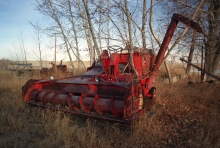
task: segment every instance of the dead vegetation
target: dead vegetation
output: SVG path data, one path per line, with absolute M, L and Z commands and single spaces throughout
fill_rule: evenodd
M 21 98 L 21 86 L 30 78 L 26 77 L 18 78 L 12 77 L 8 72 L 0 71 L 0 147 L 74 147 L 86 148 L 99 147 L 172 147 L 208 147 L 216 148 L 220 147 L 220 129 L 219 125 L 220 119 L 220 97 L 219 93 L 220 87 L 220 82 L 187 85 L 187 81 L 183 80 L 171 85 L 156 82 L 157 94 L 153 100 L 147 100 L 147 112 L 140 120 L 135 122 L 131 126 L 99 121 L 76 116 L 72 116 L 58 112 L 54 112 L 49 110 L 33 107 L 23 104 Z

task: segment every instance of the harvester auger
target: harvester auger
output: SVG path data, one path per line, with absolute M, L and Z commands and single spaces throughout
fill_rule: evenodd
M 129 45 L 119 52 L 114 52 L 110 56 L 106 49 L 103 52 L 100 61 L 87 69 L 87 72 L 81 75 L 77 75 L 70 78 L 50 80 L 38 80 L 30 79 L 22 88 L 22 92 L 23 102 L 26 103 L 37 106 L 44 107 L 69 113 L 105 120 L 123 123 L 129 123 L 138 118 L 144 113 L 145 99 L 152 96 L 152 86 L 156 77 L 157 73 L 174 32 L 179 21 L 199 32 L 203 32 L 198 24 L 179 14 L 173 14 L 172 19 L 161 46 L 158 55 L 156 56 L 151 52 L 146 49 L 137 48 L 133 55 L 134 66 L 138 73 L 138 78 L 135 78 L 133 70 L 129 61 L 129 53 L 125 51 L 129 48 Z

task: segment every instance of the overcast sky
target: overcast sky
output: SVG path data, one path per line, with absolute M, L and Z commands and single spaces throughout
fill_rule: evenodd
M 0 59 L 5 58 L 10 58 L 10 54 L 9 49 L 12 53 L 13 52 L 14 44 L 16 47 L 19 43 L 20 33 L 22 32 L 23 35 L 25 39 L 25 43 L 27 47 L 30 44 L 31 40 L 31 34 L 33 34 L 33 30 L 28 21 L 37 22 L 43 21 L 43 16 L 41 16 L 38 12 L 34 10 L 34 6 L 33 4 L 34 0 L 0 0 Z

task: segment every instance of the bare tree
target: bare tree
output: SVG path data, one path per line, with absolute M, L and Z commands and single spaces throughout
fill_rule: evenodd
M 208 13 L 208 23 L 209 21 L 208 28 L 208 37 L 206 41 L 205 42 L 206 49 L 205 56 L 205 66 L 207 71 L 214 74 L 219 64 L 220 58 L 220 25 L 219 21 L 220 17 L 220 1 L 210 0 L 210 3 Z M 208 75 L 207 77 L 208 81 L 210 78 Z
M 80 54 L 80 41 L 86 41 L 89 50 L 90 60 L 94 60 L 95 54 L 99 57 L 102 46 L 104 46 L 103 39 L 105 39 L 108 48 L 114 42 L 109 42 L 112 40 L 125 44 L 129 44 L 130 59 L 131 68 L 135 71 L 132 59 L 133 46 L 140 46 L 138 41 L 142 42 L 142 47 L 147 49 L 147 40 L 146 33 L 148 33 L 146 26 L 147 20 L 147 8 L 146 10 L 147 0 L 139 1 L 134 1 L 128 5 L 128 0 L 109 0 L 104 3 L 102 1 L 72 0 L 66 0 L 62 1 L 56 0 L 36 0 L 37 2 L 41 1 L 38 6 L 39 10 L 45 15 L 50 17 L 55 22 L 45 29 L 51 32 L 59 32 L 61 36 L 59 36 L 63 42 L 62 46 L 67 52 L 69 57 L 73 58 L 72 54 L 75 56 L 78 62 L 78 66 L 83 64 Z M 207 24 L 212 21 L 215 25 L 215 17 L 210 16 L 217 16 L 217 5 L 215 0 L 200 0 L 202 1 L 190 0 L 186 1 L 182 0 L 171 1 L 167 0 L 158 2 L 154 5 L 154 0 L 151 0 L 151 4 L 149 26 L 152 35 L 156 41 L 155 43 L 150 41 L 152 47 L 157 43 L 160 47 L 160 34 L 164 34 L 158 31 L 163 31 L 163 33 L 166 26 L 160 26 L 159 30 L 155 29 L 158 25 L 154 25 L 153 19 L 157 20 L 156 22 L 163 20 L 167 23 L 167 17 L 171 16 L 171 12 L 178 11 L 176 12 L 181 12 L 190 17 L 197 20 L 207 28 Z M 164 59 L 164 62 L 177 45 L 186 44 L 189 40 L 186 35 L 188 35 L 187 28 L 183 29 L 181 25 L 178 25 L 178 31 L 171 42 L 174 43 L 169 49 Z M 156 14 L 153 16 L 153 6 L 167 2 L 167 7 L 162 7 L 168 9 L 167 13 L 163 14 L 160 19 Z M 205 47 L 211 49 L 211 47 L 216 49 L 219 48 L 219 33 L 213 35 L 217 37 L 212 47 L 213 39 L 209 38 L 205 39 Z M 213 57 L 212 61 L 218 61 L 219 57 L 219 50 L 214 50 L 215 53 Z M 203 23 L 200 21 L 208 16 L 208 15 L 211 21 Z M 178 7 L 168 7 L 168 3 L 171 4 Z M 204 14 L 198 19 L 198 12 Z M 207 30 L 204 37 L 206 37 L 210 34 Z M 209 11 L 203 9 L 209 5 Z M 188 7 L 191 11 L 186 11 Z M 148 40 L 152 40 L 151 35 Z M 207 13 L 212 11 L 216 13 Z M 211 1 L 210 5 L 206 4 Z M 214 65 L 211 69 L 215 69 Z M 163 18 L 163 15 L 168 16 Z M 189 47 L 189 44 L 184 48 Z M 203 7 L 204 3 L 207 5 Z M 138 73 L 134 72 L 136 76 Z M 82 3 L 83 7 L 80 7 Z M 214 31 L 218 33 L 218 30 Z M 207 53 L 206 57 L 208 57 Z
M 143 6 L 142 21 L 142 28 L 141 32 L 142 36 L 142 46 L 144 50 L 146 47 L 146 29 L 144 28 L 146 28 L 147 14 L 146 6 L 147 4 L 147 0 L 143 0 Z
M 126 16 L 125 13 L 127 12 L 123 12 L 124 11 L 126 10 L 122 10 L 122 13 L 121 16 L 122 14 L 122 19 L 123 27 L 124 35 L 126 38 L 125 37 L 126 41 L 126 44 L 129 40 L 129 35 L 128 37 L 127 32 L 129 32 L 126 26 L 126 22 L 125 19 L 126 21 L 125 16 Z
M 134 71 L 135 76 L 137 79 L 139 75 L 138 74 L 137 70 L 135 68 L 133 58 L 133 51 L 134 53 L 133 49 L 132 32 L 131 24 L 130 13 L 129 15 L 127 0 L 124 0 L 125 6 L 125 14 L 127 18 L 127 22 L 129 35 L 129 61 L 133 71 Z
M 93 26 L 91 20 L 90 14 L 87 3 L 87 0 L 83 0 L 83 2 L 86 12 L 88 22 L 90 31 L 93 41 L 97 56 L 98 56 L 99 59 L 101 56 L 100 50 L 99 50 L 98 46 L 94 32 Z
M 183 37 L 187 31 L 188 29 L 188 27 L 187 27 L 182 31 L 181 35 L 177 38 L 173 44 L 169 49 L 167 53 L 164 58 L 164 61 L 166 59 L 174 48 L 180 41 Z M 191 20 L 194 20 L 196 16 L 196 15 L 200 9 L 200 8 L 203 4 L 204 0 L 201 0 L 197 7 L 196 8 L 191 18 Z
M 127 42 L 127 36 L 125 39 L 122 32 L 121 31 L 121 30 L 111 17 L 108 15 L 108 17 L 112 23 L 115 27 L 119 34 L 120 38 L 121 38 L 123 43 L 126 44 Z M 124 29 L 126 28 L 124 27 L 123 27 Z M 124 24 L 124 23 L 123 22 L 123 24 Z
M 77 2 L 78 5 L 79 13 L 82 20 L 82 23 L 85 34 L 86 39 L 89 52 L 90 58 L 90 65 L 94 62 L 95 58 L 95 56 L 92 44 L 90 32 L 87 23 L 88 25 L 88 22 L 86 18 L 85 13 L 82 13 L 85 11 L 82 11 L 80 4 L 80 0 L 78 0 L 78 4 Z
M 108 15 L 107 20 L 107 27 L 106 25 L 107 31 L 107 38 L 106 36 L 107 40 L 106 38 L 107 45 L 107 49 L 109 49 L 110 43 L 110 29 L 111 31 L 110 27 L 109 23 L 110 25 L 110 20 L 109 15 Z M 107 0 L 107 8 L 109 8 L 109 0 Z M 109 9 L 107 13 L 107 14 L 109 14 Z
M 99 4 L 97 10 L 98 8 L 97 12 L 98 11 L 99 18 L 98 23 L 98 32 L 99 46 L 100 51 L 102 51 L 102 45 L 101 34 L 102 20 L 102 14 L 103 14 L 102 10 L 103 12 L 102 7 L 102 0 L 99 0 Z
M 72 57 L 70 51 L 69 45 L 68 42 L 68 38 L 66 36 L 65 31 L 61 22 L 59 18 L 62 16 L 58 16 L 59 10 L 55 8 L 53 3 L 52 0 L 40 0 L 42 1 L 36 0 L 37 4 L 36 6 L 38 11 L 39 11 L 50 18 L 52 18 L 53 22 L 54 20 L 55 22 L 58 26 L 54 27 L 51 26 L 50 28 L 46 28 L 46 30 L 49 30 L 52 34 L 56 33 L 60 33 L 62 36 L 63 42 L 64 40 L 64 45 L 66 49 L 66 51 L 70 60 L 71 66 L 73 70 L 74 68 Z
M 157 42 L 160 47 L 161 45 L 161 43 L 159 39 L 154 32 L 152 24 L 153 14 L 154 0 L 151 0 L 150 9 L 150 17 L 149 24 L 150 30 L 153 36 Z
M 71 17 L 68 18 L 72 25 L 72 29 L 74 34 L 74 36 L 76 47 L 76 56 L 78 60 L 78 68 L 80 68 L 80 62 L 85 69 L 85 66 L 81 59 L 80 58 L 79 48 L 78 41 L 77 33 L 75 25 L 74 18 L 71 6 L 70 0 L 68 0 L 68 10 Z
M 153 29 L 152 24 L 153 14 L 154 0 L 151 0 L 150 11 L 150 18 L 149 25 L 151 33 L 158 44 L 160 48 L 161 44 L 161 43 L 159 39 L 156 35 Z M 172 78 L 169 66 L 167 64 L 165 59 L 164 62 L 163 61 L 166 70 L 167 72 L 168 77 L 169 81 L 169 83 L 172 83 Z
M 24 44 L 25 38 L 23 36 L 22 32 L 20 32 L 20 41 L 19 46 L 21 53 L 23 63 L 27 64 L 27 50 L 25 46 L 25 42 Z
M 39 29 L 34 28 L 36 29 L 33 36 L 33 39 L 37 47 L 37 53 L 35 49 L 33 51 L 35 57 L 37 57 L 37 60 L 38 58 L 40 64 L 40 68 L 44 67 L 42 65 L 43 58 L 42 57 L 43 50 L 42 47 L 43 41 L 43 37 L 41 36 L 43 36 Z
M 19 47 L 17 47 L 14 43 L 13 46 L 13 51 L 11 50 L 9 50 L 10 58 L 11 61 L 17 61 L 17 62 L 22 60 L 21 57 L 22 57 L 21 54 Z
M 168 76 L 170 83 L 172 83 L 171 73 L 170 72 L 168 65 L 166 64 L 166 60 L 170 54 L 173 50 L 176 45 L 178 45 L 178 44 L 185 34 L 187 32 L 188 28 L 189 27 L 186 27 L 175 41 L 169 49 L 163 60 L 164 62 L 164 64 L 166 68 Z M 157 42 L 160 47 L 161 45 L 160 41 L 159 39 L 154 32 L 152 25 L 152 18 L 153 12 L 154 0 L 151 0 L 150 16 L 150 19 L 149 24 L 151 32 L 153 36 Z M 205 0 L 201 0 L 197 7 L 196 7 L 191 19 L 193 19 L 197 16 L 196 15 L 200 9 L 200 8 L 202 5 L 204 1 Z
M 197 17 L 198 22 L 202 25 L 204 33 L 203 39 L 205 48 L 205 64 L 206 70 L 210 73 L 214 73 L 216 70 L 219 64 L 220 58 L 219 53 L 220 55 L 220 50 L 219 46 L 220 40 L 220 25 L 219 21 L 220 15 L 220 1 L 218 0 L 209 0 L 203 1 L 205 0 L 198 1 L 192 0 L 186 1 L 176 0 L 175 3 L 177 3 L 185 7 L 190 9 L 195 10 L 192 19 L 194 19 L 196 15 L 195 13 L 199 11 L 199 15 Z M 211 77 L 207 76 L 207 80 L 211 79 L 209 78 Z M 195 6 L 198 2 L 199 4 L 200 5 L 196 6 Z
M 188 58 L 188 62 L 190 62 L 191 64 L 193 57 L 194 49 L 195 49 L 196 35 L 195 31 L 194 30 L 192 31 L 193 37 L 192 38 L 190 50 Z M 187 74 L 189 74 L 191 67 L 190 63 L 189 65 L 188 63 L 187 66 L 186 70 Z

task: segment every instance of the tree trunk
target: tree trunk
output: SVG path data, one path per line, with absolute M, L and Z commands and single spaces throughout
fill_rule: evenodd
M 40 66 L 41 70 L 43 66 L 42 65 L 42 58 L 41 45 L 39 43 L 38 48 L 39 52 L 39 56 L 40 60 L 39 58 L 40 62 Z
M 218 24 L 220 13 L 220 2 L 218 1 L 211 0 L 209 9 L 209 13 L 208 17 L 209 21 L 209 28 L 208 39 L 206 45 L 205 63 L 206 70 L 211 73 L 214 74 L 216 69 L 217 69 L 219 62 L 220 58 L 219 55 L 220 51 L 219 46 L 219 22 Z M 207 80 L 209 80 L 212 78 L 209 76 L 207 76 Z
M 107 48 L 109 51 L 110 41 L 110 33 L 109 20 L 109 12 L 108 12 L 107 25 L 107 41 L 106 39 L 107 43 Z M 109 0 L 107 0 L 107 8 L 109 8 Z
M 21 31 L 20 33 L 20 38 L 21 42 L 20 43 L 21 57 L 22 57 L 23 63 L 27 64 L 27 53 L 26 48 L 24 43 L 24 39 Z
M 146 24 L 147 16 L 146 3 L 147 3 L 146 0 L 143 0 L 143 7 L 142 22 L 142 28 L 141 32 L 142 36 L 142 45 L 143 49 L 146 49 L 146 36 L 145 32 Z
M 40 32 L 41 31 L 37 30 L 35 32 L 36 37 L 36 41 L 38 46 L 39 57 L 40 63 L 40 67 L 42 70 L 43 65 L 42 67 L 42 54 L 41 43 Z
M 125 6 L 125 14 L 127 18 L 127 22 L 129 35 L 129 46 L 130 44 L 129 53 L 129 60 L 131 67 L 134 72 L 135 79 L 136 77 L 137 79 L 139 75 L 136 69 L 135 68 L 133 58 L 133 51 L 134 53 L 133 48 L 132 33 L 131 25 L 130 16 L 128 11 L 128 7 L 127 0 L 124 0 Z
M 101 58 L 101 54 L 99 49 L 98 46 L 94 32 L 93 26 L 91 20 L 89 11 L 87 3 L 87 0 L 83 0 L 83 2 L 86 12 L 88 20 L 90 32 L 92 37 L 93 41 L 96 51 L 96 53 L 99 59 Z
M 151 32 L 153 36 L 157 42 L 160 48 L 161 44 L 159 39 L 154 32 L 152 25 L 153 12 L 154 0 L 151 0 L 150 13 L 150 18 L 149 25 Z
M 125 22 L 124 13 L 122 11 L 122 17 L 123 21 L 122 22 L 124 33 L 126 43 L 125 41 L 126 45 L 129 40 L 129 37 L 127 35 L 128 30 L 127 30 Z
M 102 47 L 101 34 L 101 24 L 102 20 L 102 16 L 101 12 L 102 14 L 102 10 L 99 6 L 98 11 L 99 9 L 99 16 L 98 29 L 98 34 L 99 44 L 99 48 L 102 53 Z M 100 3 L 102 2 L 99 0 L 99 4 Z
M 43 40 L 42 35 L 39 29 L 35 27 L 31 24 L 34 30 L 35 30 L 34 33 L 33 39 L 36 43 L 38 49 L 36 53 L 36 50 L 35 49 L 33 50 L 32 51 L 37 58 L 37 60 L 39 60 L 41 70 L 43 66 L 42 59 L 43 61 L 42 54 L 42 50 L 43 52 L 42 47 L 42 42 Z
M 80 15 L 82 19 L 82 22 L 85 33 L 87 43 L 88 47 L 88 49 L 90 57 L 90 66 L 91 66 L 95 59 L 95 55 L 93 49 L 91 38 L 88 26 L 88 24 L 87 26 L 88 22 L 85 18 L 85 15 L 81 9 L 80 2 L 80 0 L 78 0 L 78 7 Z
M 193 55 L 195 47 L 196 35 L 195 31 L 193 29 L 192 34 L 193 32 L 193 37 L 192 38 L 190 50 L 188 58 L 188 62 L 190 62 L 191 64 L 193 57 Z M 189 65 L 188 63 L 187 66 L 186 71 L 188 75 L 189 75 L 191 67 L 190 63 Z
M 70 1 L 71 0 L 68 0 L 68 4 L 70 16 L 71 16 L 70 21 L 71 22 L 74 35 L 74 37 L 76 45 L 76 54 L 78 61 L 78 70 L 80 67 L 80 62 L 85 70 L 85 66 L 83 62 L 80 58 L 79 48 L 78 43 L 77 33 L 76 32 L 74 19 L 71 8 Z
M 164 65 L 166 69 L 168 76 L 169 82 L 170 84 L 173 83 L 171 75 L 170 70 L 166 62 L 167 61 L 164 61 Z

